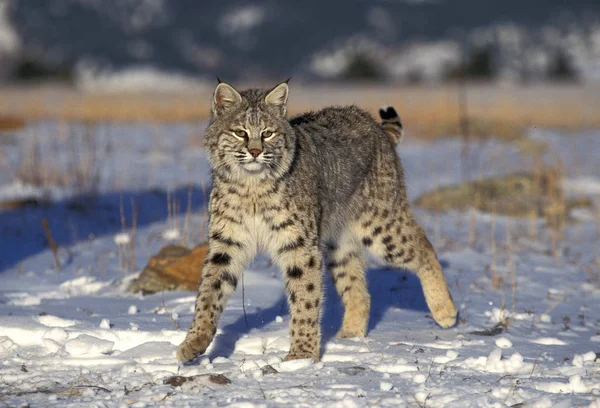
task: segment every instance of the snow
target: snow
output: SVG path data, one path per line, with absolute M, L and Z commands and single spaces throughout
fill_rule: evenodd
M 162 235 L 163 239 L 170 241 L 175 241 L 180 239 L 181 235 L 178 229 L 174 228 L 170 229 L 168 229 L 164 231 Z
M 413 377 L 413 381 L 417 384 L 422 384 L 426 382 L 427 378 L 424 374 L 417 374 Z
M 380 383 L 380 390 L 383 391 L 391 391 L 393 387 L 393 384 L 389 382 L 385 382 L 383 381 L 381 382 Z
M 498 338 L 495 342 L 496 346 L 500 348 L 508 348 L 512 347 L 512 342 L 508 339 L 504 337 L 500 337 L 502 338 Z
M 543 337 L 541 338 L 530 340 L 534 343 L 544 345 L 564 345 L 568 344 L 561 340 L 556 338 L 547 337 Z
M 183 366 L 174 358 L 177 345 L 182 341 L 193 314 L 195 294 L 190 292 L 168 292 L 145 296 L 125 292 L 126 285 L 139 274 L 148 258 L 174 238 L 167 232 L 177 230 L 192 245 L 202 241 L 207 216 L 202 211 L 206 203 L 199 187 L 208 167 L 203 151 L 189 146 L 189 134 L 200 126 L 172 125 L 158 129 L 170 138 L 168 143 L 147 136 L 153 129 L 139 125 L 107 125 L 124 145 L 107 158 L 106 174 L 91 207 L 80 208 L 69 190 L 47 196 L 49 207 L 0 211 L 0 406 L 232 406 L 249 407 L 268 406 L 361 407 L 365 406 L 492 407 L 519 405 L 541 407 L 596 406 L 600 395 L 600 319 L 600 287 L 597 280 L 599 225 L 593 211 L 587 220 L 567 225 L 555 257 L 551 231 L 540 223 L 536 238 L 527 236 L 529 221 L 496 216 L 496 265 L 505 282 L 498 287 L 492 287 L 489 271 L 493 256 L 490 244 L 492 216 L 484 213 L 475 213 L 477 243 L 468 245 L 470 214 L 457 212 L 434 214 L 417 209 L 416 214 L 435 246 L 460 312 L 460 324 L 447 330 L 440 329 L 429 316 L 418 280 L 410 273 L 393 271 L 369 259 L 368 285 L 373 296 L 368 338 L 362 339 L 339 339 L 334 336 L 341 324 L 342 306 L 328 279 L 323 319 L 322 360 L 316 364 L 311 360 L 282 361 L 289 348 L 288 317 L 281 275 L 265 258 L 258 258 L 244 273 L 244 294 L 236 292 L 225 309 L 215 339 L 205 355 Z M 424 145 L 408 140 L 398 148 L 406 170 L 410 198 L 441 184 L 460 181 L 461 144 L 453 139 Z M 578 139 L 586 149 L 562 148 L 566 166 L 577 163 L 578 175 L 568 174 L 563 183 L 596 201 L 600 174 L 594 153 L 600 147 L 597 133 L 564 136 L 549 131 L 535 133 L 559 148 Z M 473 149 L 486 164 L 485 175 L 500 174 L 521 165 L 512 146 L 486 141 Z M 60 249 L 61 269 L 57 268 L 39 225 L 42 218 L 47 218 Z M 13 181 L 2 173 L 0 183 L 3 198 L 20 195 L 23 188 L 12 188 Z M 187 197 L 191 190 L 193 202 L 187 237 L 184 226 Z M 163 382 L 171 375 L 191 378 L 176 388 Z M 140 203 L 136 229 L 132 230 L 131 200 Z M 508 223 L 514 240 L 509 253 L 503 244 Z M 222 385 L 211 382 L 208 375 L 222 374 L 232 382 Z M 173 215 L 166 197 L 177 200 L 181 211 Z M 511 288 L 508 259 L 515 267 L 515 292 Z M 165 159 L 157 162 L 151 153 L 153 149 L 162 150 Z M 53 129 L 52 123 L 41 123 L 36 130 Z M 125 230 L 121 221 L 121 200 L 124 204 Z M 501 153 L 502 161 L 494 160 L 492 152 Z M 136 254 L 126 252 L 132 243 Z
M 102 319 L 100 323 L 99 328 L 104 329 L 110 329 L 111 327 L 110 320 L 105 318 L 103 319 Z
M 95 356 L 108 353 L 113 349 L 114 342 L 105 340 L 85 334 L 82 334 L 74 339 L 70 340 L 64 344 L 65 351 L 74 357 Z
M 126 245 L 130 243 L 130 237 L 128 233 L 120 233 L 116 235 L 115 234 L 114 240 L 115 244 L 120 245 Z
M 98 69 L 95 65 L 89 62 L 82 61 L 75 66 L 76 85 L 79 89 L 86 92 L 101 93 L 128 92 L 149 92 L 153 93 L 168 92 L 188 92 L 192 90 L 205 90 L 209 86 L 207 82 L 197 77 L 180 73 L 160 70 L 153 66 L 132 66 L 119 70 Z

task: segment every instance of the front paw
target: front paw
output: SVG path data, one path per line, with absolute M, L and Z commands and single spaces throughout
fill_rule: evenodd
M 440 302 L 437 306 L 431 309 L 433 317 L 437 324 L 443 328 L 449 328 L 455 325 L 457 320 L 457 310 L 455 305 L 452 299 L 448 297 L 444 302 Z
M 284 359 L 284 361 L 288 361 L 302 359 L 313 359 L 314 364 L 315 363 L 319 362 L 319 356 L 320 355 L 307 352 L 290 352 Z
M 365 330 L 351 330 L 342 328 L 336 335 L 337 338 L 365 338 Z
M 337 338 L 362 338 L 366 337 L 367 332 L 368 312 L 361 319 L 356 316 L 348 315 L 347 311 L 341 328 L 336 335 Z
M 204 353 L 210 344 L 212 340 L 212 338 L 204 334 L 193 337 L 187 337 L 182 344 L 178 347 L 177 353 L 177 357 L 178 361 L 182 362 L 186 362 L 192 360 L 198 355 Z

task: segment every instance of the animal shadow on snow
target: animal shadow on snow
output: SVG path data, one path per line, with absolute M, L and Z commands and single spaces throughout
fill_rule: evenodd
M 165 221 L 170 210 L 169 201 L 180 203 L 174 215 L 180 218 L 187 210 L 187 203 L 190 198 L 192 214 L 197 214 L 208 206 L 205 191 L 201 186 L 192 186 L 176 188 L 169 194 L 165 191 L 157 189 L 134 191 L 114 191 L 86 196 L 84 195 L 57 201 L 47 205 L 39 205 L 0 212 L 0 273 L 18 265 L 25 260 L 49 248 L 41 224 L 43 219 L 47 220 L 53 237 L 59 248 L 61 257 L 65 257 L 66 249 L 79 242 L 108 235 L 113 235 L 122 231 L 121 210 L 129 229 L 135 214 L 137 229 L 142 228 L 158 222 Z M 68 268 L 72 260 L 70 256 L 62 261 L 63 268 Z
M 424 314 L 429 312 L 419 279 L 413 274 L 405 270 L 375 267 L 367 270 L 367 278 L 369 290 L 371 297 L 371 306 L 368 330 L 368 336 L 376 336 L 376 328 L 388 310 L 393 308 L 402 310 L 408 313 L 416 311 Z M 229 357 L 233 354 L 237 341 L 247 334 L 251 337 L 260 335 L 258 331 L 274 321 L 277 316 L 289 314 L 286 297 L 283 290 L 282 282 L 282 295 L 277 301 L 267 308 L 245 315 L 241 315 L 236 321 L 221 328 L 222 333 L 215 337 L 211 350 L 208 356 L 211 360 L 216 357 Z M 324 280 L 325 288 L 325 300 L 321 323 L 322 333 L 322 352 L 327 343 L 334 338 L 341 326 L 343 315 L 343 305 L 328 275 Z M 407 315 L 407 321 L 411 318 Z M 246 326 L 246 317 L 248 322 Z

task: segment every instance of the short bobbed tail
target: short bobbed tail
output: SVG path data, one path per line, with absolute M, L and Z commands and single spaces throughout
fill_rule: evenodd
M 401 140 L 403 136 L 403 127 L 401 119 L 396 110 L 391 106 L 384 106 L 380 108 L 379 113 L 381 120 L 381 124 L 383 129 L 390 139 L 394 144 L 398 144 Z

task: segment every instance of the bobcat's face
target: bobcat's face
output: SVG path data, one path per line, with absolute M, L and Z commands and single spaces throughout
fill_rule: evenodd
M 279 178 L 289 169 L 295 152 L 295 136 L 286 117 L 286 105 L 288 93 L 288 87 L 286 83 L 281 84 L 269 92 L 261 90 L 249 90 L 239 94 L 233 87 L 221 82 L 215 90 L 213 101 L 213 119 L 206 132 L 206 149 L 214 172 L 227 179 L 241 181 L 253 181 Z

